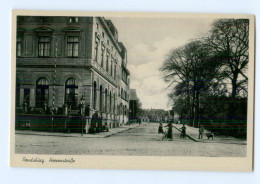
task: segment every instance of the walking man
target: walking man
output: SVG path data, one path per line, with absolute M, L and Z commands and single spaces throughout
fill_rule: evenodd
M 184 123 L 181 129 L 181 136 L 180 137 L 184 139 L 186 139 L 186 128 Z
M 199 138 L 197 139 L 203 139 L 203 135 L 204 129 L 203 125 L 200 125 L 199 128 Z

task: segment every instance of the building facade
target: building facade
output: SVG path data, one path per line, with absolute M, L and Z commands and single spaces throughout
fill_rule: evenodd
M 63 17 L 55 16 L 51 17 L 29 16 L 17 16 L 16 71 L 16 113 L 37 114 L 72 115 L 91 116 L 95 111 L 111 128 L 119 125 L 128 122 L 129 102 L 129 90 L 130 74 L 127 68 L 127 51 L 123 44 L 118 41 L 118 31 L 111 21 L 103 17 Z

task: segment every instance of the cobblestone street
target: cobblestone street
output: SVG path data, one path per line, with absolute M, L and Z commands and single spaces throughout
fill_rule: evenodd
M 220 157 L 246 157 L 246 145 L 222 142 L 214 142 L 210 141 L 196 142 L 188 138 L 186 140 L 180 139 L 180 133 L 177 129 L 173 128 L 173 141 L 161 140 L 163 134 L 158 134 L 158 123 L 145 123 L 140 125 L 116 134 L 114 134 L 108 137 L 104 138 L 92 137 L 94 138 L 86 137 L 73 137 L 51 136 L 32 135 L 16 134 L 16 153 L 27 154 L 64 154 L 68 155 L 72 154 L 79 155 L 134 155 L 139 156 L 143 155 L 152 156 L 197 156 Z

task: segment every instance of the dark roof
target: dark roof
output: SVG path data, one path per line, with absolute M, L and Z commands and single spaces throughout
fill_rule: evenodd
M 130 89 L 130 100 L 134 100 L 138 101 L 139 99 L 137 96 L 136 89 Z

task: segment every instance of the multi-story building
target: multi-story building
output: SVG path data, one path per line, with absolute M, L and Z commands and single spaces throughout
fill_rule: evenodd
M 17 114 L 25 111 L 27 115 L 38 114 L 48 114 L 48 113 L 67 116 L 69 114 L 78 115 L 83 113 L 91 117 L 93 112 L 97 112 L 99 117 L 106 121 L 111 128 L 119 125 L 128 121 L 129 99 L 129 84 L 130 74 L 127 68 L 127 51 L 123 43 L 118 41 L 118 32 L 112 21 L 102 17 L 64 17 L 54 16 L 50 17 L 34 16 L 18 16 L 17 20 L 16 71 L 16 100 Z M 84 109 L 82 112 L 80 108 Z

